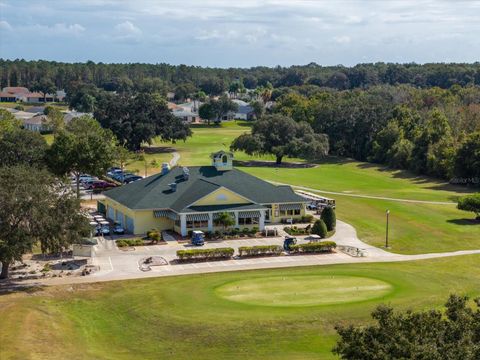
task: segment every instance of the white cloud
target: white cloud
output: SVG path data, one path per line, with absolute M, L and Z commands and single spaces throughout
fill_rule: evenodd
M 347 44 L 351 42 L 351 38 L 348 36 L 336 36 L 332 39 L 337 43 L 342 44 Z
M 127 20 L 114 26 L 114 32 L 112 37 L 114 41 L 129 43 L 136 43 L 140 41 L 142 37 L 143 33 L 141 29 L 136 26 L 130 21 Z
M 47 31 L 51 32 L 53 34 L 65 34 L 78 35 L 85 31 L 86 29 L 82 26 L 76 23 L 74 24 L 68 25 L 64 23 L 58 23 L 51 27 L 47 27 Z
M 0 20 L 0 30 L 12 31 L 12 27 L 8 22 L 4 20 Z

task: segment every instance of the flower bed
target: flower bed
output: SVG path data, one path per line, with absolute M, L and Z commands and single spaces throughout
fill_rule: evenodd
M 309 235 L 310 233 L 311 228 L 312 227 L 308 226 L 305 228 L 299 228 L 295 226 L 288 227 L 288 226 L 283 229 L 287 234 L 292 235 Z

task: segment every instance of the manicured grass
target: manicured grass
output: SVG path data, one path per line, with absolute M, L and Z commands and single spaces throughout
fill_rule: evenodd
M 189 359 L 334 359 L 330 352 L 336 340 L 335 324 L 363 324 L 369 320 L 369 314 L 379 303 L 388 303 L 399 309 L 440 307 L 451 293 L 467 294 L 473 297 L 480 295 L 478 264 L 480 256 L 461 257 L 402 263 L 360 264 L 208 274 L 83 285 L 54 287 L 32 294 L 21 293 L 0 296 L 0 316 L 5 326 L 0 327 L 0 359 L 58 359 L 62 358 L 83 359 L 157 359 L 165 358 Z M 367 280 L 390 285 L 391 291 L 378 298 L 327 305 L 301 306 L 268 306 L 228 300 L 218 294 L 220 288 L 238 282 L 258 282 L 271 278 L 315 277 L 311 285 L 322 286 L 326 278 L 348 278 L 349 289 L 357 277 L 359 286 Z M 291 281 L 291 292 L 297 291 L 296 283 Z M 303 292 L 305 283 L 300 281 L 298 289 Z M 275 296 L 275 288 L 266 289 Z
M 226 284 L 217 289 L 217 295 L 231 301 L 255 305 L 290 307 L 322 305 L 329 305 L 362 301 L 382 297 L 391 292 L 392 286 L 385 282 L 376 279 L 354 276 L 336 276 L 314 275 L 307 275 L 303 276 L 280 276 L 241 280 Z

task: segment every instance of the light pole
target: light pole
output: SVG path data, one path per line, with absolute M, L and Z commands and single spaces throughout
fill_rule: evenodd
M 385 244 L 385 248 L 389 248 L 388 242 L 389 230 L 389 216 L 390 212 L 387 208 L 386 213 L 386 233 Z

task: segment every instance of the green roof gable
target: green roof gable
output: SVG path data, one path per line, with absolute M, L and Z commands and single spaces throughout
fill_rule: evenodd
M 189 179 L 184 179 L 182 168 L 175 168 L 165 175 L 157 174 L 105 192 L 105 196 L 131 209 L 172 209 L 178 213 L 196 211 L 188 206 L 219 188 L 224 187 L 258 204 L 301 202 L 307 201 L 298 195 L 288 186 L 276 186 L 237 169 L 233 169 L 229 171 L 219 171 L 213 166 L 189 167 Z M 172 191 L 169 184 L 176 182 L 176 191 Z

